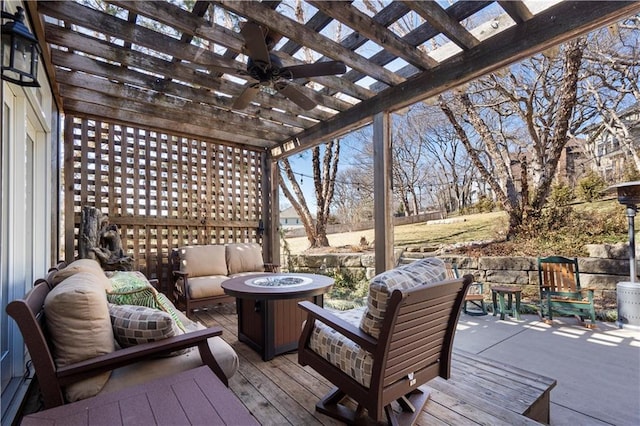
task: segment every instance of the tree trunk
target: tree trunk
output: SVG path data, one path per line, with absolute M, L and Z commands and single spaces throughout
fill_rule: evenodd
M 330 246 L 326 233 L 326 227 L 330 213 L 330 205 L 333 200 L 335 181 L 339 159 L 339 140 L 329 142 L 325 146 L 325 153 L 321 168 L 319 146 L 312 149 L 312 163 L 314 184 L 317 202 L 316 222 L 314 222 L 309 210 L 306 200 L 289 162 L 286 158 L 280 161 L 282 167 L 279 171 L 284 170 L 294 193 L 285 184 L 284 179 L 280 178 L 280 186 L 285 196 L 291 203 L 301 219 L 311 248 Z

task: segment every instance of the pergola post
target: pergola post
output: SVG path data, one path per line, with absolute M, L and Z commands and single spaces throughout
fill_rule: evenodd
M 280 264 L 279 218 L 279 177 L 277 164 L 268 150 L 262 157 L 263 180 L 262 185 L 262 221 L 264 228 L 264 233 L 262 237 L 263 250 L 266 263 Z
M 74 159 L 73 155 L 74 151 L 74 134 L 73 130 L 74 126 L 73 116 L 66 113 L 64 128 L 64 153 L 63 166 L 65 171 L 67 171 L 64 175 L 64 194 L 65 200 L 64 209 L 64 237 L 65 243 L 64 252 L 64 259 L 67 263 L 71 263 L 75 258 L 75 245 L 74 210 L 73 204 L 67 201 L 74 198 L 74 173 L 68 172 L 74 170 Z
M 375 269 L 378 274 L 394 267 L 393 244 L 394 244 L 393 231 L 392 198 L 392 164 L 391 141 L 391 117 L 389 112 L 382 112 L 374 115 L 373 126 L 374 170 L 374 194 L 375 246 Z

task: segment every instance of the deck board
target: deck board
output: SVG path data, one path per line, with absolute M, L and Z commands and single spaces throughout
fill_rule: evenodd
M 416 425 L 475 425 L 480 424 L 503 425 L 526 425 L 538 423 L 523 414 L 545 417 L 548 412 L 549 393 L 555 384 L 555 380 L 460 351 L 454 351 L 451 379 L 447 380 L 437 378 L 426 384 L 431 390 L 431 396 L 417 420 Z M 311 368 L 298 365 L 296 353 L 277 356 L 272 360 L 265 363 L 260 355 L 248 346 L 237 340 L 237 318 L 234 304 L 224 304 L 195 312 L 195 318 L 207 326 L 216 325 L 223 327 L 223 337 L 236 351 L 240 359 L 240 369 L 230 380 L 230 388 L 262 425 L 339 425 L 340 423 L 315 411 L 315 403 L 332 388 L 332 384 Z

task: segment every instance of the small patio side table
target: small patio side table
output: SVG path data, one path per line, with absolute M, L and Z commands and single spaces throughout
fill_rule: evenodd
M 521 294 L 522 290 L 519 288 L 507 286 L 492 286 L 491 288 L 493 308 L 493 317 L 499 312 L 501 321 L 505 319 L 505 313 L 513 317 L 517 320 L 520 320 L 520 312 Z M 507 297 L 507 302 L 505 305 L 505 294 Z M 515 295 L 515 305 L 514 307 L 513 300 Z

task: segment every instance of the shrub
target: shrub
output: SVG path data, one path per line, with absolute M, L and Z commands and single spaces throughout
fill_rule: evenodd
M 365 277 L 359 274 L 355 274 L 346 269 L 336 269 L 333 273 L 334 283 L 333 287 L 326 300 L 327 306 L 336 309 L 349 309 L 356 306 L 362 306 L 368 291 L 368 282 Z
M 488 213 L 493 211 L 495 207 L 495 202 L 491 199 L 484 195 L 482 196 L 481 196 L 476 204 L 476 207 L 479 213 Z
M 550 195 L 548 200 L 549 206 L 560 207 L 566 206 L 572 202 L 575 198 L 575 194 L 573 188 L 563 183 L 559 183 L 552 186 Z
M 579 181 L 578 185 L 578 189 L 580 196 L 584 201 L 588 202 L 592 202 L 602 197 L 602 192 L 606 189 L 607 185 L 605 181 L 599 174 L 594 171 L 590 171 Z
M 640 173 L 633 162 L 632 161 L 627 159 L 624 164 L 624 168 L 623 181 L 627 182 L 640 180 Z

